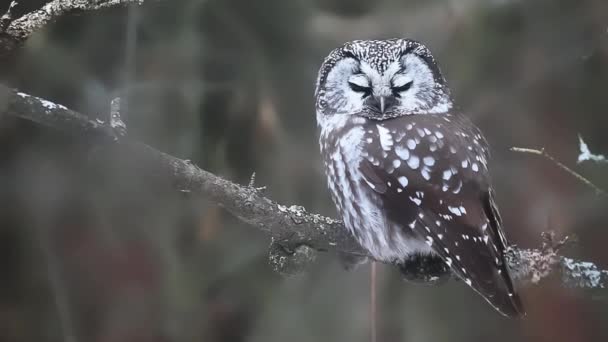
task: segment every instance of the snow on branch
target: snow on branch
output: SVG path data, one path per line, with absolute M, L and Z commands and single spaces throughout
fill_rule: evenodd
M 316 251 L 328 251 L 356 257 L 368 257 L 367 253 L 356 241 L 339 221 L 306 211 L 303 207 L 282 205 L 264 196 L 259 188 L 254 187 L 253 181 L 247 185 L 239 185 L 201 169 L 187 160 L 183 160 L 159 151 L 145 144 L 129 141 L 127 137 L 116 133 L 114 128 L 100 120 L 91 120 L 85 116 L 53 102 L 10 89 L 0 84 L 0 121 L 7 115 L 27 120 L 74 135 L 99 142 L 97 151 L 104 150 L 108 155 L 126 153 L 145 162 L 148 167 L 165 176 L 176 190 L 201 195 L 216 203 L 241 220 L 258 229 L 271 237 L 270 258 L 272 266 L 279 272 L 292 273 L 299 271 L 312 260 Z M 554 244 L 550 242 L 537 249 L 523 249 L 510 246 L 507 260 L 515 278 L 520 284 L 535 283 L 552 274 L 559 274 L 565 287 L 602 288 L 608 285 L 608 271 L 599 268 L 591 262 L 578 261 L 558 255 L 559 247 L 564 243 Z
M 64 14 L 98 10 L 108 8 L 130 5 L 141 5 L 145 2 L 159 1 L 161 0 L 54 0 L 49 2 L 39 9 L 28 13 L 18 18 L 14 18 L 14 12 L 21 2 L 28 0 L 16 0 L 11 2 L 7 11 L 0 19 L 0 56 L 6 54 L 22 44 L 36 31 L 48 24 L 54 21 Z
M 577 163 L 580 163 L 584 161 L 591 161 L 601 163 L 608 163 L 608 159 L 603 155 L 597 154 L 593 154 L 589 149 L 589 148 L 580 135 L 579 136 L 579 143 L 580 153 L 577 160 Z

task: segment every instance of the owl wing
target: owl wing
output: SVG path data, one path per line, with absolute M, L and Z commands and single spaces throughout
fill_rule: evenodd
M 520 316 L 524 314 L 522 305 L 516 293 L 505 262 L 505 252 L 507 243 L 501 228 L 501 221 L 493 196 L 487 166 L 488 153 L 487 144 L 475 126 L 463 117 L 443 114 L 407 116 L 375 123 L 366 130 L 365 143 L 362 153 L 364 157 L 359 166 L 364 182 L 380 199 L 387 218 L 426 242 L 443 259 L 453 272 L 502 313 L 508 316 Z M 374 137 L 380 141 L 374 142 Z

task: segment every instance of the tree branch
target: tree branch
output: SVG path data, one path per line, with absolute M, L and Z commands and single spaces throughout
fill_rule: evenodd
M 544 148 L 540 149 L 536 149 L 516 147 L 511 147 L 511 151 L 515 152 L 531 154 L 541 156 L 554 163 L 558 167 L 571 175 L 582 183 L 594 190 L 597 195 L 608 196 L 608 193 L 577 172 L 568 167 L 564 164 L 556 159 L 548 153 L 546 151 Z M 582 138 L 580 141 L 582 142 Z
M 159 1 L 161 0 L 54 0 L 46 4 L 42 8 L 28 13 L 19 18 L 13 18 L 13 13 L 14 9 L 20 2 L 25 0 L 12 1 L 6 13 L 0 19 L 0 56 L 5 55 L 25 42 L 32 34 L 46 25 L 56 20 L 61 16 L 68 13 L 72 13 L 83 12 L 128 5 L 142 5 L 144 2 Z
M 106 148 L 111 153 L 117 149 L 144 161 L 146 165 L 169 179 L 176 190 L 202 195 L 221 206 L 238 218 L 270 236 L 273 242 L 270 249 L 272 264 L 277 270 L 293 274 L 292 266 L 299 270 L 312 256 L 311 250 L 328 251 L 354 256 L 369 256 L 339 221 L 309 212 L 302 207 L 294 205 L 290 206 L 279 204 L 264 196 L 252 184 L 244 186 L 228 181 L 198 167 L 189 162 L 159 151 L 145 144 L 129 141 L 124 137 L 118 138 L 111 127 L 100 121 L 90 119 L 61 105 L 16 91 L 0 85 L 0 120 L 5 115 L 14 116 L 71 134 L 88 138 L 102 138 L 99 148 Z M 565 287 L 602 288 L 608 285 L 608 271 L 599 269 L 596 265 L 590 262 L 578 261 L 558 255 L 559 246 L 549 245 L 539 249 L 521 249 L 511 245 L 508 251 L 508 262 L 514 277 L 520 284 L 535 283 L 555 272 L 559 274 Z

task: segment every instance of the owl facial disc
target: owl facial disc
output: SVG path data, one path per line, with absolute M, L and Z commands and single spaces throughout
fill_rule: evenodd
M 452 108 L 452 103 L 446 82 L 428 49 L 420 43 L 404 39 L 352 41 L 331 52 L 321 67 L 317 83 L 317 110 L 325 115 L 341 114 L 346 115 L 358 115 L 377 120 L 382 120 L 405 115 L 420 114 L 438 114 L 447 112 Z

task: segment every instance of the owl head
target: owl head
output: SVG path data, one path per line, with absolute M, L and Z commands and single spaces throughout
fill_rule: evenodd
M 405 115 L 446 113 L 451 109 L 452 103 L 448 87 L 430 51 L 423 45 L 415 41 L 404 39 L 392 39 L 388 40 L 362 40 L 349 42 L 331 52 L 324 61 L 320 69 L 315 93 L 318 116 L 341 114 L 348 115 L 357 115 L 376 120 L 381 120 Z

